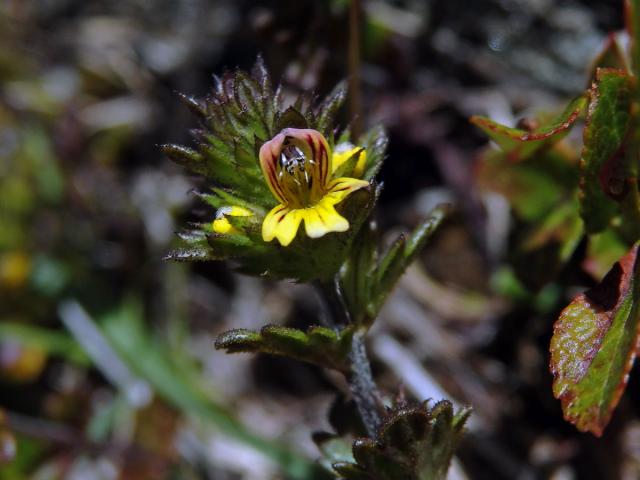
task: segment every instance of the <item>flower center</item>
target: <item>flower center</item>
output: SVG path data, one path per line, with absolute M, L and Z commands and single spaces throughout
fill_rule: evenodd
M 289 205 L 294 208 L 305 208 L 316 204 L 325 194 L 325 188 L 317 178 L 317 165 L 315 160 L 312 156 L 309 148 L 305 144 L 298 142 L 294 139 L 287 137 L 284 142 L 277 165 L 277 180 Z

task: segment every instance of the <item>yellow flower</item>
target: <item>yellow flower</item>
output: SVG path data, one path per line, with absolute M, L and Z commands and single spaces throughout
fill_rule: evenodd
M 353 172 L 354 177 L 361 177 L 363 173 L 366 162 L 366 150 L 361 147 L 355 147 L 348 143 L 347 143 L 338 145 L 332 156 L 332 171 L 334 172 L 345 162 L 355 155 L 359 155 Z
M 300 223 L 304 220 L 306 234 L 312 238 L 318 238 L 330 232 L 342 232 L 349 229 L 349 221 L 336 212 L 334 206 L 343 200 L 351 193 L 368 185 L 366 181 L 347 177 L 333 178 L 332 153 L 324 136 L 316 130 L 287 128 L 262 146 L 259 153 L 260 164 L 268 185 L 274 196 L 280 203 L 267 214 L 262 225 L 262 237 L 267 243 L 276 237 L 282 246 L 288 246 L 296 236 Z
M 231 206 L 229 207 L 222 207 L 217 210 L 216 217 L 212 224 L 213 231 L 220 234 L 236 234 L 240 233 L 229 221 L 226 217 L 229 216 L 252 216 L 253 214 L 251 211 L 245 208 L 237 206 Z

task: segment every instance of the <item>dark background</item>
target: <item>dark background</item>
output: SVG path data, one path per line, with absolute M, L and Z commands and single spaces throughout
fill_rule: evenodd
M 261 53 L 274 78 L 282 81 L 289 98 L 310 89 L 322 96 L 347 75 L 348 0 L 278 1 L 131 0 L 116 2 L 66 0 L 12 1 L 0 4 L 0 404 L 10 424 L 0 436 L 7 462 L 0 470 L 1 479 L 30 478 L 49 469 L 56 478 L 182 478 L 244 479 L 283 478 L 286 463 L 264 455 L 265 447 L 244 434 L 280 441 L 284 449 L 314 460 L 319 456 L 309 432 L 329 428 L 325 416 L 336 391 L 346 390 L 340 379 L 313 367 L 278 358 L 223 355 L 212 348 L 213 337 L 225 329 L 275 323 L 302 327 L 317 322 L 317 300 L 310 288 L 237 276 L 225 264 L 171 265 L 160 260 L 176 243 L 174 232 L 188 221 L 212 216 L 187 193 L 192 187 L 204 188 L 203 180 L 190 177 L 160 154 L 159 143 L 190 143 L 189 129 L 198 126 L 175 92 L 204 97 L 212 85 L 211 75 L 238 67 L 249 68 Z M 370 1 L 363 1 L 362 50 L 363 123 L 368 127 L 384 124 L 390 136 L 388 159 L 380 175 L 385 184 L 377 220 L 385 232 L 411 227 L 437 200 L 450 200 L 460 207 L 398 288 L 372 334 L 371 350 L 375 372 L 383 389 L 391 393 L 402 382 L 415 397 L 444 395 L 476 409 L 452 478 L 489 479 L 631 479 L 640 477 L 639 384 L 634 378 L 604 437 L 598 440 L 564 423 L 558 402 L 552 398 L 547 348 L 555 315 L 570 296 L 589 284 L 583 277 L 548 287 L 525 302 L 514 302 L 491 287 L 509 244 L 509 207 L 503 200 L 482 198 L 474 187 L 472 164 L 487 140 L 467 119 L 478 113 L 508 124 L 538 109 L 558 109 L 586 87 L 588 66 L 609 31 L 622 28 L 622 2 L 527 0 Z M 194 397 L 206 405 L 205 411 L 184 399 Z M 17 455 L 11 455 L 12 434 L 18 441 Z M 340 122 L 348 125 L 346 108 Z

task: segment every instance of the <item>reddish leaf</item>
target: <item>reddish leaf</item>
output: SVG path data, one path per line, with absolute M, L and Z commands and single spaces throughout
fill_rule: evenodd
M 510 161 L 518 161 L 523 160 L 530 156 L 537 150 L 543 146 L 557 142 L 566 136 L 575 122 L 586 107 L 586 95 L 581 95 L 572 101 L 567 107 L 563 113 L 550 123 L 539 128 L 529 130 L 507 127 L 485 117 L 475 116 L 471 117 L 470 121 L 483 130 L 504 152 Z
M 626 386 L 629 372 L 635 358 L 639 338 L 638 325 L 640 318 L 638 303 L 640 299 L 640 279 L 638 271 L 638 248 L 639 242 L 616 264 L 596 287 L 578 296 L 564 309 L 555 325 L 550 348 L 551 354 L 550 369 L 554 376 L 553 391 L 556 398 L 560 399 L 566 420 L 574 424 L 580 431 L 589 431 L 598 437 L 602 434 Z

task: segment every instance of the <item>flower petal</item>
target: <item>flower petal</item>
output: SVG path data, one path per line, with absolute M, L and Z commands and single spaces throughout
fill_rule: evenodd
M 302 219 L 301 210 L 295 209 L 288 212 L 281 221 L 277 224 L 275 234 L 276 237 L 282 246 L 288 246 L 296 236 L 300 223 Z
M 260 165 L 263 173 L 267 181 L 268 186 L 275 198 L 281 202 L 286 204 L 286 198 L 278 179 L 278 164 L 284 141 L 286 137 L 282 132 L 262 145 L 259 152 Z
M 308 129 L 285 128 L 277 135 L 261 146 L 259 154 L 261 168 L 271 192 L 279 202 L 294 208 L 300 208 L 309 204 L 311 199 L 319 199 L 324 192 L 331 173 L 331 154 L 328 143 L 322 134 L 316 130 Z
M 302 218 L 301 211 L 296 209 L 292 210 L 283 205 L 278 205 L 267 214 L 263 223 L 262 230 L 263 240 L 267 242 L 271 241 L 276 237 L 282 246 L 287 246 L 292 242 L 296 235 Z
M 325 197 L 334 205 L 339 203 L 350 194 L 355 191 L 362 188 L 366 187 L 370 184 L 366 181 L 348 177 L 340 177 L 331 181 L 328 186 L 328 192 Z
M 252 216 L 253 214 L 254 213 L 246 208 L 238 206 L 232 206 L 230 207 L 222 207 L 224 208 L 228 208 L 228 211 L 224 212 L 225 215 L 241 217 Z
M 216 213 L 216 217 L 212 224 L 213 231 L 220 234 L 234 234 L 241 233 L 228 221 L 227 216 L 243 217 L 252 216 L 253 212 L 243 207 L 237 206 L 226 206 L 218 209 Z
M 235 229 L 227 219 L 226 217 L 222 216 L 220 218 L 216 218 L 212 223 L 212 228 L 215 233 L 224 234 L 237 233 L 237 229 Z
M 349 229 L 349 222 L 336 211 L 330 199 L 326 197 L 315 206 L 301 210 L 302 216 L 304 220 L 306 234 L 311 238 L 318 238 L 330 232 L 343 232 Z
M 262 237 L 265 242 L 270 242 L 275 238 L 276 234 L 277 227 L 279 223 L 290 210 L 289 208 L 284 205 L 277 205 L 267 214 L 263 222 L 262 227 Z
M 304 153 L 313 160 L 311 173 L 317 185 L 325 185 L 332 171 L 330 148 L 324 136 L 318 131 L 311 129 L 286 128 L 282 130 L 281 134 L 285 136 L 287 140 L 303 148 Z
M 332 172 L 334 172 L 343 164 L 355 155 L 359 155 L 352 173 L 355 177 L 359 177 L 363 174 L 366 161 L 366 150 L 361 147 L 354 147 L 350 144 L 346 144 L 345 149 L 341 149 L 339 145 L 337 149 L 332 156 Z

